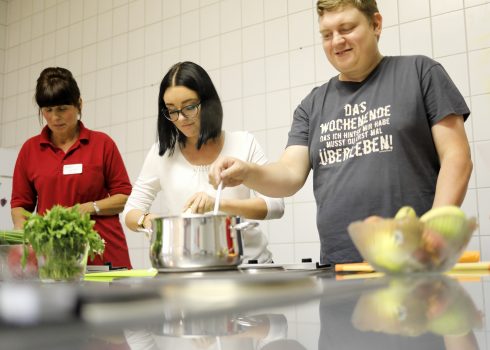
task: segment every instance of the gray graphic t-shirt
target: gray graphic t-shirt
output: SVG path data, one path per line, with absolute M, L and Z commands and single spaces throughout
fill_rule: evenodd
M 431 127 L 446 116 L 453 114 L 463 115 L 466 120 L 470 112 L 463 98 L 441 65 L 426 56 L 400 56 L 396 57 L 384 57 L 374 71 L 362 82 L 342 82 L 336 77 L 311 92 L 296 109 L 287 145 L 308 145 L 313 175 L 314 192 L 317 205 L 317 225 L 321 242 L 321 263 L 337 263 L 358 261 L 362 259 L 349 237 L 347 231 L 348 223 L 374 215 L 392 217 L 401 206 L 411 205 L 419 216 L 431 208 L 440 164 L 431 133 Z

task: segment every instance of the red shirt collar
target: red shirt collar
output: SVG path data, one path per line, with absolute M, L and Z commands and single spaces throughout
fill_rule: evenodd
M 83 143 L 87 143 L 89 141 L 90 137 L 90 130 L 86 128 L 85 128 L 84 124 L 80 121 L 78 121 L 79 127 L 79 135 L 78 140 Z M 40 135 L 40 145 L 50 145 L 54 146 L 50 139 L 50 130 L 48 126 L 47 125 L 43 127 L 43 128 Z

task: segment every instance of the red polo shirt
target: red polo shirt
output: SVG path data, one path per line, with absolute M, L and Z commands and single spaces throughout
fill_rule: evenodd
M 85 128 L 82 122 L 79 122 L 80 130 L 79 138 L 71 148 L 65 153 L 50 141 L 48 126 L 44 127 L 40 135 L 35 136 L 26 141 L 19 152 L 14 171 L 11 207 L 21 207 L 31 212 L 37 207 L 37 212 L 41 214 L 57 204 L 68 207 L 80 203 L 91 202 L 103 199 L 110 195 L 121 194 L 129 195 L 131 191 L 131 185 L 121 156 L 114 141 L 106 134 Z M 99 265 L 110 261 L 113 266 L 123 266 L 131 268 L 127 244 L 123 230 L 117 214 L 111 216 L 92 216 L 96 222 L 94 228 L 103 238 L 106 242 L 105 252 L 102 258 L 97 257 L 88 264 Z

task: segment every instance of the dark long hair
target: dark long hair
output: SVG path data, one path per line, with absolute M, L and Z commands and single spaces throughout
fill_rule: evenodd
M 179 132 L 175 125 L 164 116 L 167 109 L 162 96 L 169 87 L 178 86 L 183 86 L 196 92 L 200 100 L 201 105 L 200 110 L 200 132 L 196 148 L 199 149 L 209 140 L 218 138 L 221 132 L 223 113 L 221 102 L 217 92 L 207 72 L 200 66 L 192 62 L 187 61 L 174 64 L 163 78 L 160 87 L 158 99 L 158 125 L 159 155 L 163 156 L 168 149 L 170 155 L 174 153 L 175 146 L 177 141 L 181 146 L 185 146 L 187 140 L 186 136 Z
M 72 105 L 76 107 L 81 115 L 80 90 L 71 72 L 65 68 L 57 67 L 48 67 L 43 70 L 37 80 L 35 99 L 39 109 L 39 116 L 41 116 L 41 108 L 63 105 Z

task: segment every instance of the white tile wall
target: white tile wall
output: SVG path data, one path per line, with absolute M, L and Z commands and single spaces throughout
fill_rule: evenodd
M 490 111 L 490 94 L 479 95 L 473 96 L 471 100 L 472 112 L 472 119 L 474 127 L 473 130 L 473 136 L 475 141 L 483 141 L 488 140 L 488 130 L 490 130 L 490 118 L 488 118 L 488 111 Z
M 288 88 L 290 84 L 289 75 L 289 62 L 290 58 L 288 53 L 283 53 L 277 55 L 266 57 L 266 87 L 267 91 L 271 91 Z
M 282 17 L 266 22 L 264 30 L 265 32 L 265 54 L 268 55 L 276 54 L 282 52 L 288 51 L 288 24 L 287 17 Z
M 400 25 L 401 54 L 405 55 L 414 54 L 419 54 L 423 55 L 432 56 L 432 44 L 431 35 L 428 35 L 431 31 L 429 19 L 421 19 L 421 20 L 406 22 Z
M 156 136 L 156 101 L 161 78 L 171 65 L 180 60 L 195 60 L 207 69 L 221 96 L 225 113 L 224 126 L 230 130 L 246 129 L 254 133 L 270 160 L 278 159 L 284 148 L 294 108 L 314 87 L 337 73 L 328 63 L 321 47 L 313 0 L 116 0 L 108 1 L 86 0 L 0 0 L 0 147 L 18 148 L 29 137 L 39 132 L 37 109 L 33 103 L 35 81 L 43 67 L 55 64 L 67 66 L 74 74 L 81 87 L 84 102 L 83 119 L 88 127 L 105 131 L 112 136 L 122 153 L 132 181 L 136 179 L 146 153 Z M 472 107 L 472 115 L 466 125 L 475 166 L 463 207 L 468 214 L 479 216 L 479 227 L 470 244 L 471 249 L 481 249 L 483 259 L 490 259 L 490 123 L 487 115 L 490 108 L 490 38 L 490 1 L 484 0 L 378 0 L 384 19 L 380 47 L 385 55 L 410 54 L 426 54 L 441 62 Z M 276 262 L 293 262 L 305 257 L 318 259 L 319 245 L 315 224 L 316 208 L 312 192 L 311 175 L 302 190 L 286 200 L 285 217 L 264 224 Z M 138 234 L 127 232 L 134 267 L 149 266 L 146 241 Z M 164 205 L 157 200 L 154 206 L 160 212 Z
M 313 16 L 313 12 L 309 9 L 298 13 L 294 13 L 289 16 L 288 24 L 289 46 L 289 50 L 299 49 L 304 47 L 313 45 L 314 41 L 314 25 L 316 20 L 316 16 Z
M 431 9 L 431 13 L 434 15 L 440 14 L 456 10 L 462 9 L 463 7 L 463 0 L 431 0 L 430 3 Z
M 289 101 L 290 97 L 290 93 L 288 89 L 283 89 L 285 90 L 280 90 L 271 92 L 266 95 L 266 101 L 267 105 L 266 112 L 266 117 L 265 119 L 267 128 L 272 129 L 276 128 L 290 125 L 290 106 Z
M 453 81 L 464 96 L 470 96 L 469 84 L 468 69 L 467 56 L 464 54 L 457 54 L 455 55 L 448 56 L 437 58 L 437 60 L 443 65 L 445 69 L 450 75 Z
M 250 60 L 264 57 L 265 51 L 265 38 L 264 25 L 265 24 L 261 23 L 256 25 L 244 28 L 243 27 L 242 34 L 242 48 L 243 60 L 246 61 Z
M 241 99 L 236 99 L 223 102 L 223 111 L 224 115 L 231 117 L 224 118 L 223 123 L 223 129 L 233 131 L 239 130 L 243 130 L 243 116 L 242 112 L 243 108 Z
M 220 57 L 222 66 L 227 66 L 237 64 L 242 61 L 242 40 L 241 31 L 235 30 L 236 31 L 229 32 L 222 35 L 220 44 L 221 46 L 221 53 Z
M 469 65 L 470 79 L 470 87 L 472 95 L 476 95 L 488 93 L 490 92 L 490 65 L 487 63 L 490 62 L 490 48 L 481 50 L 473 51 L 468 52 Z
M 490 4 L 487 0 L 487 5 L 477 6 L 466 9 L 467 42 L 468 48 L 470 50 L 475 50 L 487 48 L 490 46 L 490 29 L 488 23 L 488 19 L 490 15 Z
M 398 0 L 398 4 L 399 16 L 400 23 L 404 23 L 418 20 L 429 17 L 430 13 L 430 2 L 427 0 Z
M 455 11 L 432 17 L 432 30 L 434 49 L 434 57 L 438 57 L 456 54 L 466 51 L 464 12 L 465 11 L 461 10 L 459 11 Z M 451 45 L 447 45 L 450 41 Z
M 265 1 L 264 2 L 264 19 L 267 20 L 274 18 L 286 16 L 288 12 L 288 1 L 286 0 L 267 0 Z
M 265 95 L 263 94 L 248 97 L 244 97 L 243 102 L 243 113 L 244 129 L 250 131 L 257 131 L 266 129 L 266 120 L 267 120 Z M 264 147 L 266 145 L 263 143 L 260 144 Z
M 200 10 L 200 30 L 199 34 L 201 39 L 208 38 L 214 36 L 219 35 L 220 31 L 220 20 L 219 22 L 220 9 L 219 2 L 211 5 L 204 7 Z
M 250 0 L 246 1 L 242 1 L 242 26 L 245 27 L 255 24 L 263 22 L 264 16 L 264 0 Z
M 219 0 L 220 6 L 220 29 L 221 33 L 225 33 L 231 31 L 241 28 L 241 20 L 242 16 L 241 11 L 241 6 L 242 0 Z
M 265 64 L 264 59 L 258 59 L 243 63 L 243 96 L 245 97 L 258 94 L 263 94 L 265 91 Z

